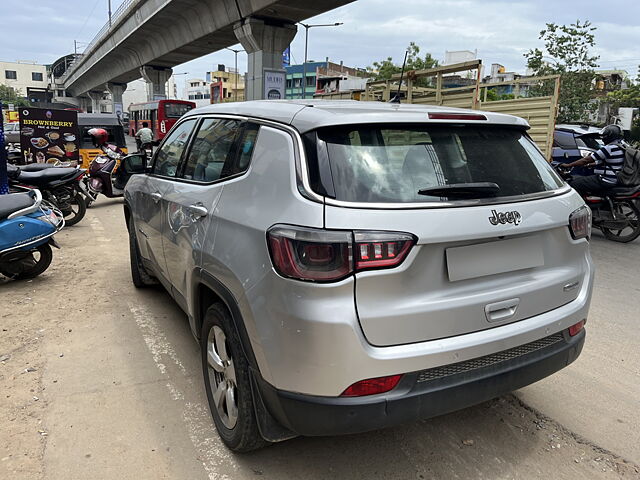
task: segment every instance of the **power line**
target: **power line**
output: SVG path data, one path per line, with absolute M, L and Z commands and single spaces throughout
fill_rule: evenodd
M 79 37 L 87 23 L 89 19 L 93 14 L 98 4 L 101 0 L 96 0 L 89 14 L 86 18 L 82 26 L 78 31 L 77 36 Z

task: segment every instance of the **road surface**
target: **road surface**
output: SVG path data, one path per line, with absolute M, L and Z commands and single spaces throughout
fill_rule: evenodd
M 637 413 L 640 402 L 640 337 L 638 325 L 640 306 L 640 242 L 618 246 L 595 234 L 592 250 L 599 270 L 585 348 L 579 360 L 558 374 L 510 395 L 446 416 L 373 433 L 331 438 L 297 438 L 250 454 L 232 455 L 220 442 L 213 427 L 203 389 L 198 346 L 191 335 L 186 317 L 162 289 L 135 290 L 130 280 L 127 238 L 120 200 L 99 199 L 80 224 L 66 229 L 56 237 L 63 248 L 55 251 L 52 267 L 40 277 L 29 282 L 0 281 L 2 304 L 0 342 L 0 479 L 254 479 L 384 479 L 470 478 L 509 479 L 640 478 L 640 423 Z

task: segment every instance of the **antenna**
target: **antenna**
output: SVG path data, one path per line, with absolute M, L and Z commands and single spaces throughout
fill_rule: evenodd
M 394 103 L 401 104 L 400 99 L 401 87 L 405 68 L 407 59 L 408 51 L 406 49 L 404 59 L 401 71 L 401 75 L 399 83 L 398 90 L 395 96 L 388 102 L 390 103 Z

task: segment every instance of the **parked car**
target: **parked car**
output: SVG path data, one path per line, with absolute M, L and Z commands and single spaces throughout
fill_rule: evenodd
M 6 146 L 10 144 L 18 144 L 19 147 L 20 140 L 20 136 L 19 123 L 15 122 L 13 123 L 7 123 L 3 124 L 4 133 L 5 137 L 4 141 Z
M 554 134 L 554 139 L 552 151 L 552 161 L 563 163 L 571 163 L 599 149 L 603 144 L 600 135 L 601 128 L 587 125 L 578 125 L 562 124 L 555 127 Z M 587 167 L 575 167 L 574 175 L 593 175 L 593 170 Z
M 553 171 L 527 133 L 527 121 L 506 115 L 431 106 L 396 105 L 365 102 L 308 100 L 229 103 L 200 108 L 187 113 L 166 136 L 148 168 L 136 155 L 122 167 L 133 174 L 126 187 L 124 211 L 129 233 L 132 279 L 137 288 L 161 282 L 187 314 L 193 334 L 200 341 L 205 388 L 216 428 L 225 444 L 234 451 L 245 451 L 298 435 L 330 435 L 361 432 L 451 412 L 518 389 L 562 369 L 576 359 L 583 346 L 594 272 L 589 250 L 589 211 L 579 196 Z

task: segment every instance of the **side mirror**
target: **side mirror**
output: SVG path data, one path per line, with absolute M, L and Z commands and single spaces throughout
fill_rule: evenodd
M 148 173 L 150 169 L 147 165 L 145 157 L 141 155 L 134 154 L 126 156 L 122 160 L 122 167 L 127 175 Z

